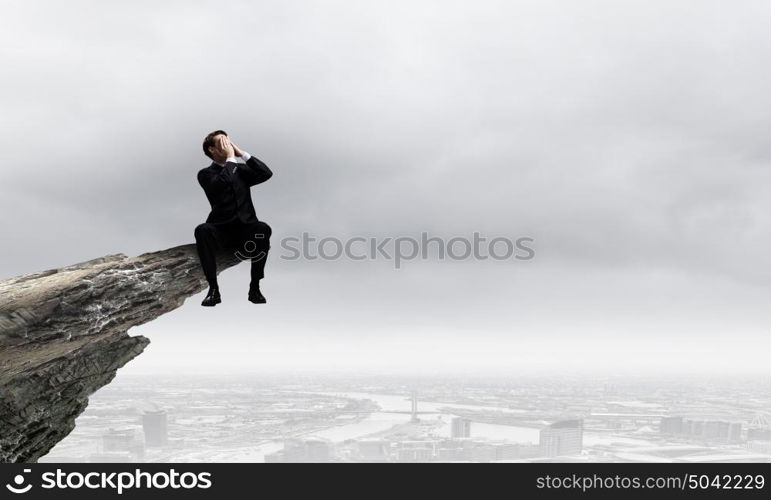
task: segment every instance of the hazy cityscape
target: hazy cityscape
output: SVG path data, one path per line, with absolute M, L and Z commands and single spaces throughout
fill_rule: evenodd
M 94 394 L 87 410 L 78 418 L 76 429 L 40 462 L 202 462 L 417 462 L 446 461 L 707 462 L 771 462 L 771 385 L 768 380 L 738 379 L 729 382 L 703 379 L 524 378 L 478 379 L 379 376 L 167 376 L 119 375 L 113 383 Z

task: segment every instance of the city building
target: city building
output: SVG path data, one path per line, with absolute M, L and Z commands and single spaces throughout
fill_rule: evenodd
M 305 456 L 308 462 L 329 462 L 331 455 L 331 446 L 329 442 L 319 439 L 309 439 L 305 441 Z
M 124 463 L 135 462 L 131 453 L 127 451 L 122 452 L 98 453 L 90 454 L 88 457 L 88 462 L 95 463 Z
M 311 438 L 307 439 L 286 439 L 282 450 L 265 456 L 265 462 L 284 463 L 316 463 L 329 462 L 333 454 L 331 445 L 328 441 L 317 438 Z
M 379 439 L 366 439 L 358 442 L 359 459 L 368 462 L 384 462 L 389 460 L 389 442 Z
M 683 433 L 690 436 L 700 437 L 704 435 L 704 420 L 694 420 L 688 419 L 684 420 Z
M 123 453 L 127 452 L 131 454 L 136 458 L 143 458 L 144 454 L 144 445 L 141 439 L 141 435 L 135 427 L 120 429 L 109 428 L 101 437 L 102 444 L 101 451 L 104 454 L 117 453 Z
M 660 431 L 662 434 L 675 435 L 701 439 L 706 441 L 739 442 L 742 440 L 742 423 L 720 420 L 688 419 L 681 417 L 662 417 L 660 424 Z
M 397 460 L 401 462 L 427 462 L 433 460 L 435 453 L 436 441 L 422 440 L 420 441 L 403 441 L 399 443 L 399 447 L 397 451 Z
M 771 441 L 771 429 L 755 428 L 750 428 L 747 432 L 747 441 Z
M 136 434 L 135 429 L 131 428 L 117 430 L 110 427 L 102 436 L 102 449 L 104 452 L 127 451 L 131 450 L 136 439 Z
M 661 434 L 681 434 L 683 431 L 683 417 L 672 416 L 668 417 L 662 417 L 660 423 L 659 429 Z
M 454 417 L 451 421 L 451 435 L 452 439 L 467 438 L 471 437 L 471 421 L 467 419 L 459 417 Z
M 471 449 L 466 450 L 458 448 L 441 448 L 437 449 L 436 460 L 442 462 L 446 462 L 471 461 Z
M 402 448 L 398 450 L 397 456 L 399 462 L 427 462 L 433 460 L 433 452 L 431 448 L 426 447 L 424 448 Z
M 148 447 L 158 447 L 165 446 L 168 442 L 167 414 L 165 410 L 158 410 L 154 411 L 147 411 L 142 414 L 142 425 L 145 437 L 145 445 Z
M 538 456 L 540 452 L 539 446 L 527 444 L 523 444 L 499 443 L 494 446 L 495 454 L 494 460 L 514 460 L 528 458 L 533 458 Z
M 573 419 L 556 422 L 541 430 L 539 443 L 541 454 L 547 457 L 552 457 L 579 454 L 582 450 L 583 444 L 583 421 L 580 419 Z
M 481 442 L 479 443 L 474 443 L 474 445 L 471 449 L 471 461 L 476 462 L 490 462 L 496 460 L 496 450 L 494 445 L 487 443 Z
M 758 428 L 749 428 L 747 431 L 747 441 L 745 444 L 745 448 L 756 452 L 771 455 L 771 429 L 762 427 Z

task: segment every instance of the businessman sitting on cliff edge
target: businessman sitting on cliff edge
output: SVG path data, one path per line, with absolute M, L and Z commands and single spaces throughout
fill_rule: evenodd
M 251 280 L 248 298 L 251 303 L 260 304 L 267 302 L 260 290 L 260 281 L 263 277 L 267 254 L 270 247 L 269 241 L 272 231 L 269 225 L 257 219 L 251 197 L 250 188 L 267 180 L 272 176 L 272 172 L 263 162 L 241 149 L 232 142 L 225 131 L 217 130 L 207 135 L 203 143 L 203 152 L 213 160 L 211 165 L 199 171 L 197 178 L 206 195 L 211 206 L 211 211 L 206 221 L 195 228 L 195 239 L 202 268 L 210 289 L 201 305 L 210 307 L 222 302 L 217 277 L 216 253 L 219 249 L 234 251 L 238 258 L 251 260 Z M 242 159 L 244 163 L 237 162 L 236 158 Z

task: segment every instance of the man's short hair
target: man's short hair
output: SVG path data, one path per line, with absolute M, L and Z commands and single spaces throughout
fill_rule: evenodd
M 228 136 L 226 132 L 222 130 L 217 130 L 208 134 L 205 138 L 203 142 L 203 150 L 206 156 L 213 159 L 209 151 L 209 147 L 215 146 L 215 137 L 219 135 L 223 135 Z

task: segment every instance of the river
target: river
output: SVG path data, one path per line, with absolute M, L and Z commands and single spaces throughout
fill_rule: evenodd
M 378 404 L 382 410 L 373 413 L 361 421 L 329 428 L 308 435 L 339 442 L 349 439 L 359 439 L 375 433 L 387 430 L 396 425 L 407 423 L 411 417 L 409 413 L 393 413 L 397 412 L 409 412 L 411 408 L 411 399 L 406 396 L 383 394 L 348 392 L 327 392 L 316 394 L 357 399 L 369 399 Z M 428 402 L 418 400 L 419 419 L 424 420 L 434 420 L 441 419 L 443 423 L 436 428 L 435 435 L 441 437 L 450 437 L 451 419 L 458 416 L 450 412 L 441 411 L 441 409 L 454 408 L 465 410 L 474 410 L 499 411 L 503 413 L 524 413 L 523 410 L 504 408 L 491 406 Z M 484 438 L 494 440 L 503 440 L 514 443 L 539 443 L 539 429 L 527 427 L 471 422 L 471 436 L 475 438 Z

